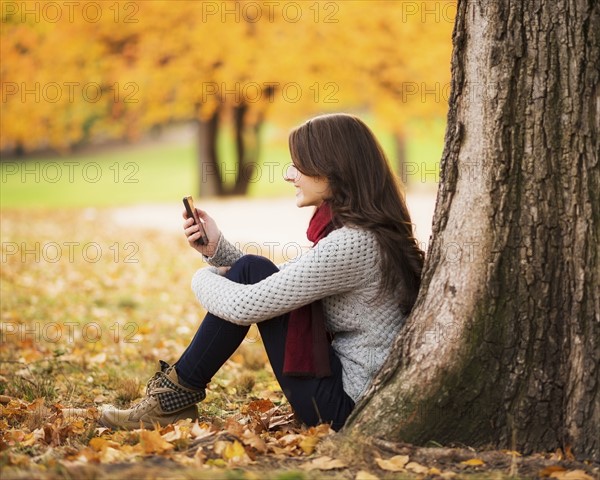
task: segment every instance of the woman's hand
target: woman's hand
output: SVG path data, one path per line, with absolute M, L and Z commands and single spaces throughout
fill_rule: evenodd
M 214 255 L 220 235 L 220 231 L 215 221 L 204 211 L 196 208 L 199 218 L 204 221 L 204 228 L 209 241 L 207 245 L 202 245 L 196 242 L 201 238 L 199 226 L 195 224 L 193 218 L 188 218 L 186 210 L 184 208 L 183 213 L 184 222 L 183 224 L 184 232 L 190 245 L 199 252 L 205 256 L 210 257 Z

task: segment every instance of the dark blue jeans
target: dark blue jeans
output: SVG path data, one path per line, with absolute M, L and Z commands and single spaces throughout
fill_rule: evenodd
M 343 389 L 341 362 L 330 345 L 329 350 L 332 376 L 323 378 L 288 376 L 283 374 L 285 343 L 289 315 L 285 314 L 257 324 L 271 365 L 282 390 L 298 417 L 306 424 L 312 426 L 322 422 L 331 423 L 333 430 L 340 430 L 354 407 L 354 402 Z M 177 373 L 181 380 L 191 386 L 204 389 L 217 371 L 235 351 L 244 339 L 249 327 L 234 324 L 209 313 L 205 317 L 192 341 L 176 364 Z M 236 262 L 226 274 L 227 278 L 238 283 L 247 284 L 254 284 L 278 271 L 277 267 L 269 260 L 263 257 L 252 255 L 245 255 Z

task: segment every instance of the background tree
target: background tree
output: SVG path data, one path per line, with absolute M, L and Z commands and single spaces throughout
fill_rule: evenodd
M 446 113 L 450 91 L 449 44 L 450 30 L 456 14 L 454 2 L 418 3 L 405 2 L 390 9 L 387 3 L 374 3 L 375 14 L 361 15 L 361 5 L 353 3 L 342 11 L 354 24 L 353 29 L 342 29 L 343 40 L 332 44 L 337 58 L 344 58 L 344 49 L 363 53 L 347 57 L 352 66 L 346 70 L 359 80 L 357 87 L 360 92 L 360 98 L 365 101 L 378 119 L 389 127 L 396 140 L 396 170 L 401 173 L 412 170 L 404 165 L 407 159 L 406 147 L 407 139 L 411 134 L 409 126 L 417 121 L 424 127 L 429 127 L 432 121 L 443 117 Z M 370 32 L 367 43 L 361 36 L 355 35 L 356 31 Z M 401 175 L 405 184 L 410 179 L 410 175 Z
M 447 64 L 452 10 L 437 6 L 427 14 L 410 2 L 365 2 L 360 1 L 275 4 L 271 2 L 221 2 L 155 1 L 106 4 L 98 21 L 84 21 L 86 4 L 73 5 L 73 23 L 65 12 L 59 22 L 40 14 L 23 16 L 19 9 L 26 4 L 11 3 L 11 8 L 3 8 L 1 83 L 3 94 L 1 149 L 28 151 L 50 147 L 66 152 L 74 145 L 117 138 L 138 139 L 146 132 L 174 122 L 190 121 L 197 122 L 199 184 L 203 195 L 244 194 L 260 157 L 261 129 L 265 121 L 294 123 L 313 114 L 335 110 L 372 110 L 386 127 L 404 138 L 409 119 L 439 117 L 446 106 L 445 98 L 423 97 L 425 89 L 441 90 L 449 77 Z M 235 147 L 235 165 L 227 165 L 218 147 L 219 133 L 229 131 Z M 22 102 L 24 89 L 30 89 L 35 82 L 42 93 L 36 102 L 30 94 Z M 55 102 L 44 93 L 53 93 L 50 83 L 57 83 L 62 90 L 62 98 Z M 73 99 L 66 95 L 68 83 L 79 83 Z M 232 167 L 237 174 L 234 182 L 228 182 Z M 38 10 L 43 11 L 46 4 L 37 2 Z
M 600 295 L 600 199 L 599 126 L 600 78 L 600 8 L 598 2 L 572 2 L 566 1 L 525 3 L 512 1 L 501 2 L 460 1 L 453 38 L 452 90 L 440 186 L 433 223 L 433 233 L 419 298 L 390 358 L 365 400 L 358 406 L 345 431 L 346 438 L 359 443 L 365 436 L 422 444 L 432 439 L 443 444 L 455 442 L 476 446 L 489 445 L 526 452 L 570 448 L 580 458 L 600 459 Z

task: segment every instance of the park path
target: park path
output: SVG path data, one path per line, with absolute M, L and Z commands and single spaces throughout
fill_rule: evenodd
M 197 206 L 207 211 L 216 221 L 224 235 L 231 241 L 240 245 L 245 253 L 256 253 L 272 257 L 269 253 L 281 254 L 282 250 L 286 256 L 295 256 L 294 249 L 298 246 L 307 247 L 309 243 L 305 233 L 313 208 L 296 208 L 294 196 L 278 198 L 253 198 L 239 197 L 228 199 L 218 199 L 196 200 Z M 183 206 L 175 202 L 170 204 L 137 205 L 113 209 L 111 213 L 112 219 L 118 226 L 154 229 L 166 232 L 182 232 L 182 214 Z M 431 228 L 431 222 L 435 205 L 435 191 L 425 191 L 407 192 L 407 204 L 416 228 L 416 235 L 423 249 L 427 250 Z

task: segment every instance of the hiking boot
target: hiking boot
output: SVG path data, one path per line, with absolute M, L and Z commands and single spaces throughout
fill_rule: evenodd
M 189 419 L 194 420 L 198 418 L 198 414 L 196 404 L 205 398 L 205 390 L 193 390 L 181 385 L 174 366 L 160 360 L 160 370 L 148 381 L 145 397 L 137 404 L 130 409 L 120 410 L 112 406 L 104 408 L 99 419 L 99 423 L 106 427 L 114 429 L 123 429 L 154 428 L 157 424 L 164 427 L 181 419 Z

